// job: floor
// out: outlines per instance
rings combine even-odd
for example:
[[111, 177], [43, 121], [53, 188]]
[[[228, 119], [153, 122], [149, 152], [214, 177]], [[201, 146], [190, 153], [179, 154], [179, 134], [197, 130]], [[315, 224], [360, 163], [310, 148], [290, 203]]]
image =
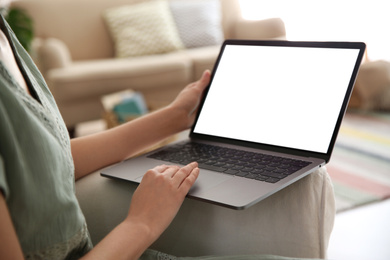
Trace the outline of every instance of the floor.
[[376, 203], [339, 213], [336, 215], [335, 224], [328, 249], [328, 259], [335, 260], [347, 260], [351, 259], [356, 260], [390, 260], [390, 199]]

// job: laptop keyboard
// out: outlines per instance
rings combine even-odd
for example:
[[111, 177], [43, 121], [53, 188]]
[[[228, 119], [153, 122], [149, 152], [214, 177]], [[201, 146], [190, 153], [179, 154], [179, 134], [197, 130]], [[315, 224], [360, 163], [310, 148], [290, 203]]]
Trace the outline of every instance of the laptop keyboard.
[[257, 153], [222, 147], [199, 143], [189, 142], [191, 143], [180, 143], [149, 155], [148, 157], [173, 163], [185, 165], [194, 161], [198, 162], [199, 168], [247, 178], [271, 183], [275, 183], [293, 173], [310, 164], [310, 162], [280, 157]]

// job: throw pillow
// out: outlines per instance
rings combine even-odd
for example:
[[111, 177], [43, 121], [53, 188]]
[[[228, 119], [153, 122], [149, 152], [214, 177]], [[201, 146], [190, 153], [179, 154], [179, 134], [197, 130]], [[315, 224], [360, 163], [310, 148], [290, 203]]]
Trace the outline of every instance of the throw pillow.
[[186, 48], [192, 48], [206, 46], [217, 45], [221, 44], [224, 38], [221, 26], [221, 9], [219, 0], [193, 0], [181, 1], [175, 0], [177, 1], [170, 1], [170, 7], [181, 39]]
[[180, 39], [172, 17], [170, 11], [167, 1], [150, 1], [137, 4], [107, 9], [103, 14], [104, 18], [115, 43], [116, 56], [122, 58], [127, 57], [166, 53], [184, 48]]

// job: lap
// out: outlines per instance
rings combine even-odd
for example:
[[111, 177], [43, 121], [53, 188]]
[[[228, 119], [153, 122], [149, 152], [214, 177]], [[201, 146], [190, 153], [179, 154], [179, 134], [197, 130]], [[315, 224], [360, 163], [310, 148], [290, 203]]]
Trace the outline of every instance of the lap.
[[[295, 257], [325, 257], [328, 242], [333, 225], [335, 210], [333, 191], [332, 185], [325, 168], [322, 168], [264, 200], [245, 210], [238, 211], [191, 199], [186, 199], [173, 222], [157, 241], [152, 245], [152, 249], [179, 256], [264, 254], [281, 255]], [[95, 244], [100, 240], [125, 218], [131, 201], [131, 197], [137, 185], [122, 181], [103, 178], [96, 172], [76, 182], [77, 194], [81, 207], [86, 217], [92, 240]]]
[[[298, 258], [282, 257], [283, 256], [273, 255], [243, 255], [221, 256], [211, 256], [189, 257], [178, 257], [170, 255], [164, 253], [149, 249], [141, 256], [140, 260], [298, 260]], [[311, 260], [308, 258], [304, 258], [304, 260]]]

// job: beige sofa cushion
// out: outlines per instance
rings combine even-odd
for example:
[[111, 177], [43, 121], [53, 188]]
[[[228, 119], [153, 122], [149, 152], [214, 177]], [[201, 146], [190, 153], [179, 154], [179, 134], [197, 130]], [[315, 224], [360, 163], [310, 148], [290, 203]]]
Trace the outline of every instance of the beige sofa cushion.
[[138, 56], [166, 53], [176, 51], [182, 49], [183, 45], [176, 29], [175, 24], [170, 12], [168, 2], [164, 1], [151, 1], [142, 3], [111, 8], [104, 12], [104, 17], [114, 41], [116, 56], [120, 58]]
[[362, 64], [360, 68], [350, 102], [348, 107], [355, 108], [360, 108], [366, 110], [390, 110], [390, 62], [382, 60], [375, 61], [368, 61]]
[[153, 55], [128, 59], [110, 59], [80, 62], [74, 62], [72, 66], [60, 69], [51, 69], [48, 74], [50, 81], [63, 87], [52, 90], [57, 97], [57, 101], [70, 101], [83, 100], [89, 97], [99, 97], [106, 94], [108, 87], [110, 92], [116, 92], [127, 86], [135, 90], [145, 90], [149, 88], [155, 88], [159, 85], [163, 90], [165, 86], [174, 86], [178, 83], [182, 84], [181, 89], [190, 80], [192, 64], [185, 54], [186, 53], [177, 52], [157, 56]]
[[192, 80], [190, 81], [195, 81], [199, 79], [202, 75], [205, 70], [211, 70], [213, 67], [216, 61], [218, 54], [220, 50], [220, 46], [205, 46], [207, 47], [203, 47], [188, 49], [183, 52], [188, 59], [192, 61]]
[[35, 38], [32, 43], [33, 49], [34, 51], [30, 53], [31, 56], [37, 66], [45, 78], [46, 76], [46, 72], [51, 69], [58, 69], [67, 67], [72, 66], [72, 59], [69, 50], [62, 40], [55, 38], [49, 38], [45, 39], [39, 38]]
[[222, 29], [221, 18], [221, 6], [219, 0], [189, 0], [185, 1], [177, 0], [169, 1], [171, 12], [181, 39], [186, 48], [194, 48], [206, 46], [213, 46], [220, 45], [223, 41], [224, 38]]

